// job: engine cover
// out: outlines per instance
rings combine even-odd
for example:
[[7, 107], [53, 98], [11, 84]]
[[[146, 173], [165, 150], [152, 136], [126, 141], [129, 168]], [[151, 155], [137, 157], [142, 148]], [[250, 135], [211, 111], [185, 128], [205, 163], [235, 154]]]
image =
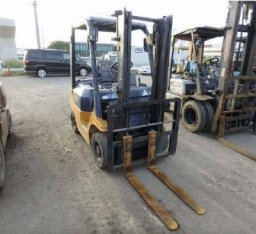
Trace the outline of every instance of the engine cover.
[[195, 82], [192, 81], [179, 78], [171, 78], [170, 81], [170, 92], [180, 95], [190, 95], [195, 93], [196, 91], [196, 86]]

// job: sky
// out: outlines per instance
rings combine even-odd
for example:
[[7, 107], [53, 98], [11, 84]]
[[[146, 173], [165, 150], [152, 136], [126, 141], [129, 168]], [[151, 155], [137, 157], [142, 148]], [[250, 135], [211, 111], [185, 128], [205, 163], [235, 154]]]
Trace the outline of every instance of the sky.
[[[228, 0], [152, 0], [65, 0], [37, 0], [38, 6], [38, 17], [41, 40], [42, 47], [47, 47], [51, 41], [60, 40], [69, 41], [70, 37], [71, 26], [81, 21], [88, 16], [92, 15], [103, 16], [108, 16], [114, 13], [115, 10], [119, 10], [125, 7], [135, 15], [157, 18], [168, 15], [173, 15], [173, 31], [178, 32], [196, 26], [209, 26], [224, 27], [228, 9]], [[16, 28], [16, 44], [17, 48], [37, 48], [34, 16], [32, 4], [33, 0], [1, 0], [0, 17], [10, 18], [15, 20]], [[102, 38], [100, 42], [104, 42], [104, 38]]]

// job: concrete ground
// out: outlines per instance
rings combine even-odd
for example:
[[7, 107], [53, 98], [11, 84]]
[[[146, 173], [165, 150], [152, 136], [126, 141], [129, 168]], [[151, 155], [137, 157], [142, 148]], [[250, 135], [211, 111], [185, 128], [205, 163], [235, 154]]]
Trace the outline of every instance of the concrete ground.
[[[0, 194], [0, 234], [41, 234], [123, 233], [170, 233], [151, 211], [123, 176], [121, 172], [108, 173], [97, 168], [94, 162], [91, 151], [86, 143], [80, 136], [73, 133], [70, 124], [70, 110], [68, 102], [69, 77], [50, 77], [43, 79], [28, 77], [8, 77], [0, 79], [4, 84], [8, 99], [8, 105], [12, 112], [14, 127], [13, 134], [10, 138], [6, 150], [6, 187]], [[256, 209], [256, 162], [246, 158], [217, 142], [214, 135], [206, 134], [192, 134], [180, 127], [177, 153], [173, 156], [162, 160], [157, 164], [167, 175], [175, 181], [194, 197], [208, 211], [203, 217], [196, 214], [142, 166], [136, 167], [134, 171], [152, 193], [173, 215], [180, 225], [180, 229], [173, 233], [203, 234], [208, 233], [217, 234], [255, 233]], [[256, 153], [256, 137], [247, 132], [239, 140], [240, 144], [251, 142], [250, 147]]]

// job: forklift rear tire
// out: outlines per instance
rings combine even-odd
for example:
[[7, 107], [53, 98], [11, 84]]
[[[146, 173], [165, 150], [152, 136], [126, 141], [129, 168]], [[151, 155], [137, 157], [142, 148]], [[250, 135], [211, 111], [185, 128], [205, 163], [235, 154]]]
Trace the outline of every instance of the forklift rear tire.
[[207, 117], [206, 122], [206, 124], [203, 130], [206, 131], [210, 130], [214, 117], [214, 110], [212, 105], [207, 101], [203, 103], [206, 113]]
[[92, 140], [91, 140], [93, 155], [94, 153], [94, 158], [97, 165], [100, 169], [104, 169], [107, 168], [107, 153], [108, 149], [107, 144], [107, 134], [103, 133], [97, 133], [99, 132], [92, 134]]
[[184, 104], [182, 111], [182, 121], [186, 129], [187, 129], [191, 132], [195, 133], [200, 131], [205, 127], [206, 123], [206, 117], [207, 119], [206, 111], [202, 103], [198, 102], [199, 101], [190, 100]]
[[76, 134], [79, 134], [79, 132], [75, 118], [74, 114], [72, 112], [71, 115], [71, 124], [72, 128]]
[[0, 189], [1, 191], [4, 187], [5, 181], [5, 162], [4, 149], [2, 141], [0, 141]]

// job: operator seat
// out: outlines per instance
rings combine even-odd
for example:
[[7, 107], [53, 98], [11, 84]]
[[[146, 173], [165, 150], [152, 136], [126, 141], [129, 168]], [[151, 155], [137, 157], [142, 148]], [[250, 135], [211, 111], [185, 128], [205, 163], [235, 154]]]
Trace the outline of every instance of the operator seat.
[[116, 78], [114, 76], [109, 66], [106, 64], [101, 63], [98, 67], [97, 72], [98, 81], [101, 86], [108, 89], [112, 87], [112, 84], [116, 82]]
[[201, 73], [201, 69], [199, 64], [194, 60], [192, 60], [188, 61], [185, 65], [184, 72], [184, 79], [192, 80], [192, 81], [196, 78], [197, 74], [197, 69], [199, 69], [199, 73]]

